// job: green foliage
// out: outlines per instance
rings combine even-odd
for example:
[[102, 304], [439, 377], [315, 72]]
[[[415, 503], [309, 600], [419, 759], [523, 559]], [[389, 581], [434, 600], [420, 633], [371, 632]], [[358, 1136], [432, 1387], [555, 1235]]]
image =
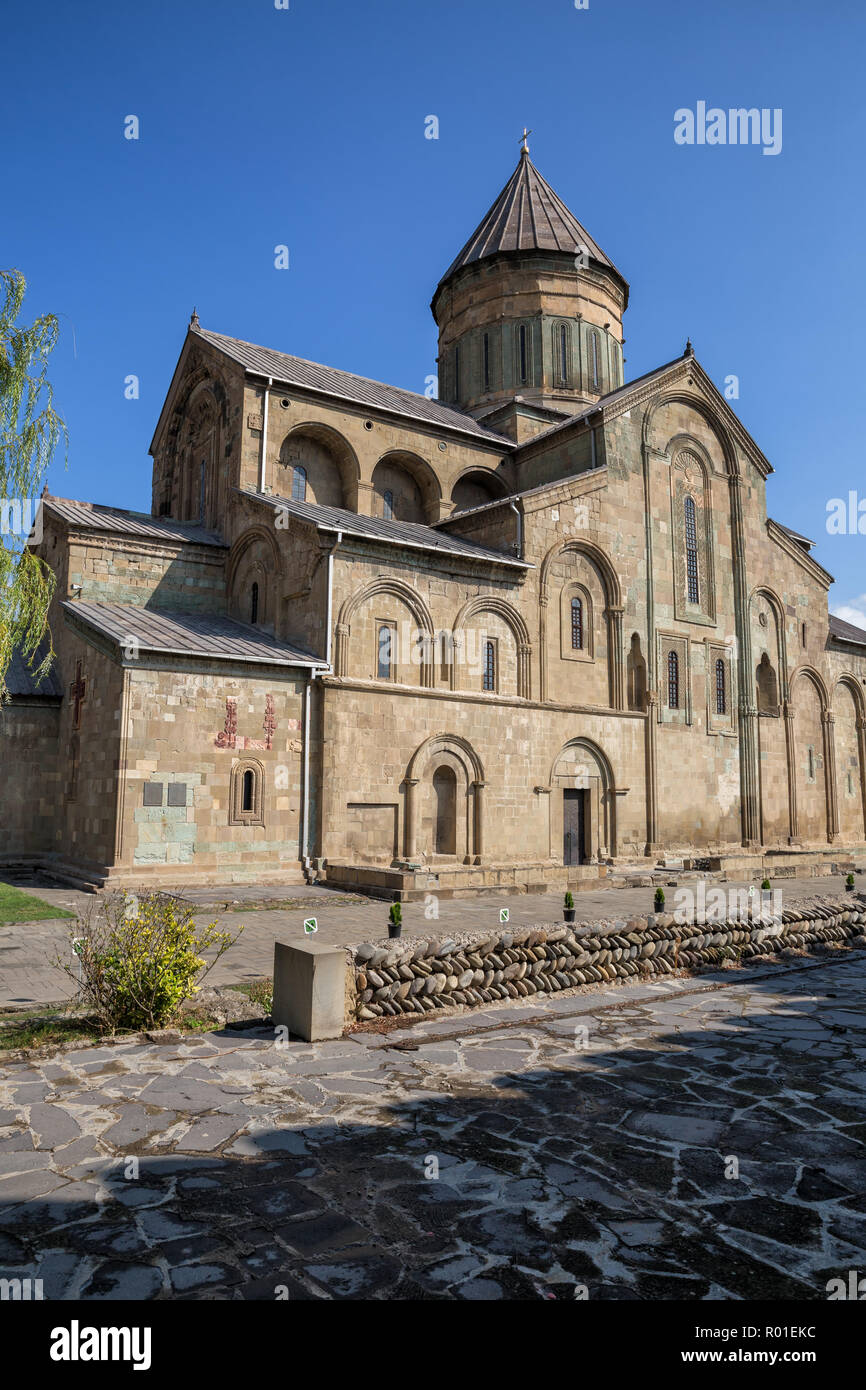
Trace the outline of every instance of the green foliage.
[[391, 904], [389, 911], [389, 919], [392, 925], [402, 925], [402, 909], [399, 901]]
[[849, 873], [846, 878], [846, 884], [849, 888], [853, 888], [855, 884], [855, 879], [853, 873]]
[[655, 890], [654, 901], [654, 908], [657, 913], [664, 911], [665, 901], [665, 896], [663, 888], [659, 887]]
[[566, 891], [564, 898], [564, 908], [571, 911], [574, 907], [574, 899], [571, 891]]
[[763, 878], [761, 885], [761, 891], [771, 891], [771, 884], [768, 878]]
[[[16, 507], [21, 521], [29, 504], [34, 510], [48, 466], [61, 439], [66, 440], [66, 426], [54, 408], [52, 389], [46, 378], [47, 362], [57, 340], [58, 326], [56, 315], [43, 315], [30, 326], [16, 324], [23, 304], [26, 282], [19, 270], [0, 271], [0, 490], [0, 498]], [[15, 529], [6, 510], [0, 530], [0, 702], [7, 697], [6, 676], [13, 651], [17, 648], [30, 664], [44, 638], [48, 640], [35, 675], [37, 681], [49, 668], [53, 655], [47, 614], [55, 585], [54, 574], [20, 534], [1, 534]]]
[[[69, 931], [70, 941], [76, 964], [58, 956], [55, 963], [78, 984], [78, 1005], [93, 1014], [103, 1032], [159, 1027], [172, 1019], [184, 1001], [196, 993], [204, 976], [240, 935], [219, 930], [216, 923], [198, 929], [191, 909], [179, 909], [173, 899], [156, 894], [141, 899], [119, 893], [107, 899]], [[207, 965], [202, 953], [215, 950], [214, 958]]]

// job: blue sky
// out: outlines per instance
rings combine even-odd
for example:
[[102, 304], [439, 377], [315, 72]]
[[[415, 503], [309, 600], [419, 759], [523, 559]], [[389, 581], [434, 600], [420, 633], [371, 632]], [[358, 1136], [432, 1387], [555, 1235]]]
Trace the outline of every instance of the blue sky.
[[[407, 0], [294, 0], [282, 11], [270, 0], [150, 0], [136, 7], [90, 1], [46, 8], [9, 0], [2, 25], [6, 55], [0, 105], [4, 137], [0, 262], [20, 267], [28, 281], [27, 317], [53, 310], [65, 316], [51, 374], [70, 435], [69, 467], [54, 466], [48, 484], [55, 493], [148, 510], [150, 499], [150, 440], [194, 304], [206, 327], [420, 391], [435, 366], [436, 334], [428, 304], [439, 277], [512, 172], [526, 123], [534, 162], [629, 280], [633, 294], [625, 322], [627, 379], [681, 353], [687, 335], [714, 381], [739, 377], [738, 413], [776, 469], [768, 484], [769, 513], [818, 541], [816, 556], [837, 578], [830, 604], [866, 626], [865, 536], [826, 533], [827, 501], [854, 490], [866, 500], [862, 429], [864, 276], [864, 11], [840, 0], [734, 0], [710, 7], [679, 0], [593, 0], [581, 11], [569, 0], [456, 0], [407, 5]], [[773, 157], [754, 146], [679, 146], [673, 141], [675, 110], [710, 106], [782, 108], [782, 151]], [[273, 268], [278, 243], [290, 248], [290, 270]], [[127, 115], [140, 118], [140, 139], [123, 139]], [[124, 379], [139, 376], [140, 399], [125, 400]], [[426, 116], [439, 118], [439, 140], [424, 139]]]

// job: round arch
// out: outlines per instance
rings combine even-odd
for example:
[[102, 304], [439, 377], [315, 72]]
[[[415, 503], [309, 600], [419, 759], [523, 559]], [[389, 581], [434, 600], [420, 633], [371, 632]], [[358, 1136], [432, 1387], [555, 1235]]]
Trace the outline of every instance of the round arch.
[[[456, 650], [459, 634], [471, 618], [483, 612], [495, 613], [508, 626], [514, 638], [517, 655], [517, 693], [520, 698], [531, 698], [531, 641], [528, 627], [520, 612], [505, 600], [495, 595], [478, 595], [464, 604], [455, 618], [451, 636], [451, 651]], [[451, 660], [451, 689], [458, 689], [458, 675], [459, 665], [456, 660]]]
[[307, 438], [324, 447], [334, 463], [337, 470], [341, 492], [340, 506], [357, 514], [360, 476], [360, 464], [353, 448], [346, 438], [333, 427], [317, 421], [304, 421], [293, 425], [284, 436], [280, 446], [279, 458], [282, 463], [286, 452], [291, 449], [293, 440]]
[[440, 837], [438, 827], [431, 821], [436, 775], [446, 769], [455, 774], [457, 789], [454, 826], [446, 829], [447, 838], [453, 843], [456, 855], [466, 863], [478, 864], [482, 861], [484, 824], [484, 773], [481, 759], [468, 741], [459, 735], [440, 733], [427, 738], [411, 755], [403, 782], [405, 797], [404, 822], [404, 850], [407, 861], [415, 861], [419, 852], [419, 839], [422, 834], [433, 847]]
[[796, 668], [791, 677], [790, 686], [791, 700], [795, 705], [795, 691], [802, 678], [808, 680], [815, 688], [819, 697], [822, 713], [826, 713], [829, 709], [829, 697], [826, 684], [822, 676], [814, 667], [804, 664]]
[[850, 692], [858, 715], [861, 719], [866, 718], [866, 704], [861, 686], [853, 675], [845, 673], [837, 677], [830, 692], [830, 705], [831, 709], [836, 692], [840, 687], [844, 687]]
[[493, 469], [484, 469], [474, 465], [463, 470], [456, 478], [451, 489], [452, 515], [481, 506], [502, 500], [509, 495], [509, 489], [502, 477]]
[[600, 577], [605, 601], [604, 615], [608, 628], [608, 669], [609, 701], [611, 709], [622, 709], [624, 698], [623, 664], [624, 660], [622, 627], [623, 607], [620, 582], [615, 568], [607, 553], [591, 541], [576, 539], [554, 545], [545, 556], [541, 567], [539, 587], [539, 643], [541, 686], [540, 695], [542, 702], [548, 698], [548, 661], [547, 616], [549, 605], [549, 583], [551, 568], [560, 555], [571, 552], [584, 555], [596, 569]]
[[[239, 621], [255, 624], [275, 632], [277, 624], [277, 591], [282, 571], [282, 560], [274, 534], [266, 528], [254, 526], [243, 533], [234, 544], [230, 553], [227, 569], [227, 591], [229, 611]], [[251, 599], [253, 585], [257, 585], [257, 595], [254, 604]]]
[[420, 494], [424, 522], [430, 524], [440, 519], [442, 492], [440, 482], [432, 466], [420, 456], [408, 450], [395, 449], [386, 452], [375, 463], [370, 478], [371, 490], [377, 491], [376, 474], [379, 469], [380, 475], [389, 468], [401, 470], [409, 476], [417, 487]]
[[337, 618], [336, 629], [335, 675], [345, 677], [348, 673], [348, 659], [352, 617], [365, 602], [379, 594], [390, 594], [401, 600], [408, 608], [422, 636], [423, 647], [420, 668], [420, 684], [425, 687], [433, 686], [433, 621], [425, 602], [414, 588], [400, 580], [389, 578], [378, 578], [356, 593], [349, 596], [342, 604]]
[[615, 857], [617, 852], [616, 789], [612, 765], [602, 748], [592, 740], [581, 735], [567, 741], [553, 760], [550, 773], [550, 857], [556, 861], [566, 862], [564, 846], [566, 832], [565, 813], [566, 793], [585, 793], [585, 842], [592, 863], [607, 857]]
[[736, 452], [729, 432], [719, 419], [718, 415], [709, 402], [702, 397], [679, 387], [675, 387], [655, 400], [649, 402], [645, 411], [642, 427], [642, 442], [645, 447], [651, 447], [650, 436], [654, 419], [659, 411], [672, 404], [679, 404], [691, 409], [701, 416], [719, 442], [725, 464], [726, 472], [731, 476], [738, 477], [740, 473]]

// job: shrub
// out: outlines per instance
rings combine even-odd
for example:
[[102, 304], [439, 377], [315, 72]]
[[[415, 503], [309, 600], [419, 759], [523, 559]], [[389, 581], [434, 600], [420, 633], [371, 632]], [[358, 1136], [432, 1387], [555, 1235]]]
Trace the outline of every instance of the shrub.
[[400, 902], [396, 902], [391, 904], [389, 911], [389, 919], [392, 925], [402, 925], [402, 911]]
[[846, 886], [852, 889], [855, 885], [855, 879], [853, 873], [849, 873], [846, 878]]
[[659, 913], [664, 910], [665, 902], [665, 895], [662, 888], [658, 887], [655, 892], [654, 899], [654, 907], [656, 912]]
[[574, 899], [570, 890], [564, 894], [564, 908], [571, 911], [574, 907]]
[[771, 891], [771, 884], [768, 878], [764, 878], [761, 883], [761, 891]]
[[[114, 893], [68, 931], [78, 967], [59, 957], [54, 961], [78, 985], [77, 1005], [92, 1012], [102, 1032], [160, 1027], [176, 1015], [182, 1003], [196, 993], [204, 977], [240, 935], [220, 930], [215, 922], [199, 929], [193, 921], [193, 909], [180, 907], [174, 900], [159, 893], [140, 898]], [[205, 951], [216, 950], [209, 964], [202, 958]]]

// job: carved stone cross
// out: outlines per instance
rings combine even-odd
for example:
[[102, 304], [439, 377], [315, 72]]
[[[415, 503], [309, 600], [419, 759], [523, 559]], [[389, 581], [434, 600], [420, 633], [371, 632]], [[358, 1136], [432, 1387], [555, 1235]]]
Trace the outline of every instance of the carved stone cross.
[[73, 719], [73, 729], [80, 729], [81, 707], [86, 698], [86, 680], [82, 676], [81, 661], [79, 660], [76, 666], [76, 679], [70, 686], [70, 695], [74, 702]]

